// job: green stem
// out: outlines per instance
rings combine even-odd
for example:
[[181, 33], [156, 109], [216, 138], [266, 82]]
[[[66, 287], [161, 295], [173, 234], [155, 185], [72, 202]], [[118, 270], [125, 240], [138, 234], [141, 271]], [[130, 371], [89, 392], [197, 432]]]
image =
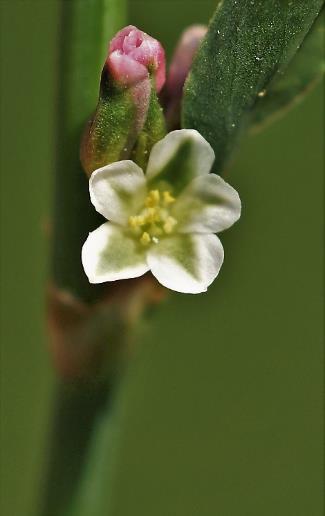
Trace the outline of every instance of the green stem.
[[86, 123], [97, 103], [101, 69], [106, 55], [108, 42], [117, 30], [123, 25], [124, 15], [124, 0], [62, 0], [62, 6], [60, 39], [61, 43], [59, 79], [57, 132], [57, 161], [55, 185], [54, 230], [53, 276], [56, 286], [67, 291], [84, 301], [94, 301], [100, 296], [102, 288], [89, 284], [83, 270], [80, 258], [81, 248], [89, 232], [98, 226], [99, 216], [89, 201], [88, 180], [81, 167], [79, 153], [81, 136]]
[[94, 425], [102, 413], [107, 409], [109, 402], [108, 396], [109, 388], [104, 382], [90, 386], [85, 384], [68, 385], [63, 383], [58, 386], [55, 403], [52, 431], [51, 447], [49, 451], [47, 471], [44, 488], [45, 495], [40, 513], [45, 516], [53, 516], [64, 515], [69, 511], [77, 490], [86, 459], [86, 451], [90, 443]]
[[[88, 180], [80, 165], [79, 154], [80, 141], [83, 129], [97, 102], [100, 74], [107, 50], [107, 45], [113, 34], [124, 25], [125, 15], [125, 0], [61, 0], [61, 16], [57, 126], [57, 151], [55, 185], [52, 274], [52, 281], [56, 288], [67, 292], [83, 303], [93, 303], [99, 299], [103, 291], [101, 287], [90, 285], [83, 271], [80, 257], [81, 247], [89, 232], [97, 226], [100, 219], [89, 201]], [[79, 481], [83, 464], [95, 421], [108, 400], [108, 382], [103, 380], [96, 384], [68, 382], [58, 383], [47, 469], [44, 481], [44, 497], [41, 509], [42, 516], [60, 516], [66, 514]]]

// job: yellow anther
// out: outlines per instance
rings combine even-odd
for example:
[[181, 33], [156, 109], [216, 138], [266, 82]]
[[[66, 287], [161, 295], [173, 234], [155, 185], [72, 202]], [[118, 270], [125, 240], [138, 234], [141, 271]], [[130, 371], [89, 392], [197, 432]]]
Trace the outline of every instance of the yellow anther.
[[145, 206], [148, 207], [154, 207], [158, 205], [160, 201], [160, 194], [159, 190], [151, 190], [147, 196], [145, 200]]
[[164, 224], [163, 228], [165, 232], [165, 233], [170, 234], [173, 230], [177, 222], [173, 217], [169, 216], [166, 220]]
[[146, 222], [146, 220], [144, 216], [142, 215], [138, 215], [134, 216], [130, 216], [128, 222], [130, 227], [134, 229], [138, 228], [140, 226], [144, 225]]
[[130, 216], [128, 222], [130, 227], [132, 228], [136, 228], [138, 225], [138, 217], [136, 216]]
[[163, 201], [165, 205], [167, 205], [171, 204], [175, 202], [175, 198], [173, 197], [169, 191], [164, 191], [163, 194]]
[[148, 245], [152, 243], [157, 243], [162, 236], [172, 233], [177, 222], [176, 219], [169, 215], [169, 211], [168, 206], [173, 203], [175, 199], [168, 190], [159, 193], [159, 190], [151, 190], [146, 197], [142, 210], [136, 215], [130, 216], [128, 220], [129, 226], [133, 230], [133, 235], [139, 238], [140, 243], [144, 245]]
[[155, 207], [150, 207], [149, 209], [148, 207], [144, 215], [145, 222], [150, 223], [158, 222], [160, 219], [160, 212], [159, 208]]
[[143, 232], [142, 237], [141, 235], [140, 241], [143, 245], [147, 245], [151, 242], [151, 238], [148, 232]]

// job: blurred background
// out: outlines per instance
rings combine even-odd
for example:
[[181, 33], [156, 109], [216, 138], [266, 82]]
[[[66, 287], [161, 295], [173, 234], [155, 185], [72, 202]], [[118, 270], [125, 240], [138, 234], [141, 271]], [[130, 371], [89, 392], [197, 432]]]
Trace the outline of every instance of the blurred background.
[[[319, 84], [300, 105], [258, 135], [246, 137], [226, 178], [239, 191], [244, 207], [241, 221], [222, 237], [226, 258], [220, 276], [206, 294], [197, 296], [174, 295], [154, 314], [139, 351], [122, 383], [117, 408], [119, 439], [114, 455], [113, 490], [110, 515], [117, 516], [212, 516], [320, 516], [323, 512], [322, 402], [323, 386], [323, 196], [324, 142], [323, 87]], [[47, 350], [44, 302], [50, 244], [47, 231], [50, 221], [54, 147], [54, 124], [58, 45], [58, 2], [50, 0], [1, 1], [1, 298], [1, 460], [1, 513], [5, 516], [33, 516], [37, 504], [53, 397], [54, 376]], [[192, 22], [207, 22], [216, 3], [211, 0], [129, 0], [128, 21], [161, 40], [170, 54], [180, 31]]]

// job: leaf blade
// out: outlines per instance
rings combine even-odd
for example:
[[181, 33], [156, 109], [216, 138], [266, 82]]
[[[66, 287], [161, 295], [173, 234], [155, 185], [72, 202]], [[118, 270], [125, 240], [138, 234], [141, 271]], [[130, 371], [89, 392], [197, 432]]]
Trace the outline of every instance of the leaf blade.
[[256, 105], [252, 113], [251, 118], [252, 129], [255, 131], [261, 129], [281, 116], [298, 102], [303, 99], [304, 95], [314, 86], [321, 77], [325, 70], [324, 39], [325, 30], [324, 25], [325, 11], [323, 10], [317, 18], [299, 50], [290, 63], [287, 69], [281, 77], [276, 77], [270, 84], [265, 96], [263, 95], [257, 99]]
[[209, 142], [216, 152], [215, 172], [220, 173], [248, 122], [247, 115], [253, 107], [259, 92], [265, 89], [278, 71], [284, 70], [301, 44], [322, 7], [323, 1], [313, 0], [307, 4], [302, 0], [293, 1], [285, 0], [271, 0], [266, 3], [262, 0], [224, 0], [218, 7], [210, 25], [208, 33], [197, 55], [184, 89], [183, 116], [183, 126], [197, 129]]

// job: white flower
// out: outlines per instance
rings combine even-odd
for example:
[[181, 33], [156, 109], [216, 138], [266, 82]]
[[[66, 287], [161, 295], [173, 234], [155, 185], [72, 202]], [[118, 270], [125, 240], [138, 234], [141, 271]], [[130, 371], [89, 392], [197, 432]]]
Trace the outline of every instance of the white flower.
[[206, 291], [219, 272], [224, 256], [222, 244], [215, 234], [231, 226], [240, 217], [241, 205], [237, 192], [220, 177], [209, 173], [214, 160], [214, 153], [210, 145], [197, 131], [185, 129], [171, 132], [153, 147], [149, 160], [146, 175], [134, 162], [127, 160], [113, 163], [94, 171], [90, 179], [90, 198], [96, 210], [109, 220], [89, 235], [82, 249], [82, 261], [84, 269], [91, 283], [99, 283], [137, 277], [150, 270], [160, 283], [169, 289], [186, 293], [198, 293]]

